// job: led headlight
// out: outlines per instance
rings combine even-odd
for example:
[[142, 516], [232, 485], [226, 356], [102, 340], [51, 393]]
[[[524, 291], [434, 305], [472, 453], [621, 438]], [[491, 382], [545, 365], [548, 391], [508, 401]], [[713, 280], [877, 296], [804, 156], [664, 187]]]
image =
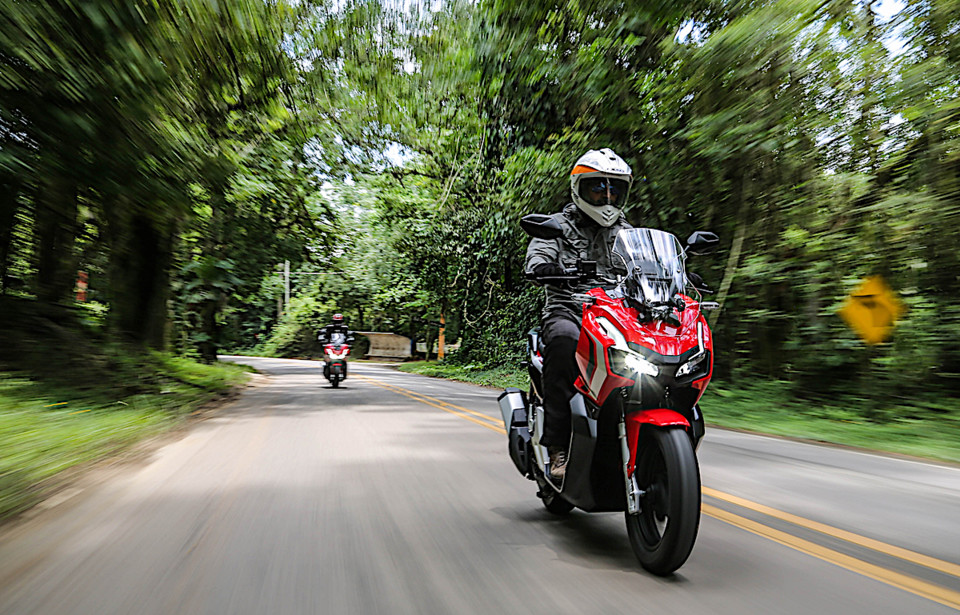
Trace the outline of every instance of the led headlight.
[[607, 318], [599, 317], [597, 321], [599, 325], [610, 338], [614, 340], [614, 345], [607, 350], [612, 370], [616, 373], [627, 378], [632, 378], [637, 374], [644, 374], [656, 377], [659, 373], [659, 368], [639, 354], [630, 349], [624, 336]]
[[629, 369], [638, 374], [643, 374], [655, 377], [659, 375], [659, 368], [653, 363], [647, 360], [637, 353], [628, 352], [623, 359], [625, 366]]
[[676, 378], [681, 378], [697, 371], [702, 365], [707, 358], [706, 353], [698, 353], [678, 369], [676, 373]]

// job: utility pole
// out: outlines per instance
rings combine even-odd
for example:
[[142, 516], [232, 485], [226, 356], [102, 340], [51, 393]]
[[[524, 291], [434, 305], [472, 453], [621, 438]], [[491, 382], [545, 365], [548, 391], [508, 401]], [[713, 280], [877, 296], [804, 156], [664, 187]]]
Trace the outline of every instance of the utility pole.
[[284, 265], [284, 294], [285, 308], [289, 310], [290, 296], [290, 264], [288, 260], [285, 260]]
[[296, 272], [291, 274], [290, 269], [290, 263], [287, 259], [284, 263], [282, 271], [278, 274], [282, 277], [283, 291], [282, 295], [278, 297], [278, 305], [277, 309], [278, 315], [278, 321], [289, 307], [291, 290], [290, 285], [291, 276], [333, 275], [340, 272]]

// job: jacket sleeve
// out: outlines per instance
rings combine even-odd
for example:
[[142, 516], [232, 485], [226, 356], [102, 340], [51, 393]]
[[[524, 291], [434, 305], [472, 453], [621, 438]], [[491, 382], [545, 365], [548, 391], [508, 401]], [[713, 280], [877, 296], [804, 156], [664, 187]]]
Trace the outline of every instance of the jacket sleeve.
[[525, 273], [532, 274], [534, 267], [542, 263], [560, 263], [560, 248], [559, 239], [551, 239], [549, 240], [534, 238], [530, 243], [527, 249], [525, 264]]

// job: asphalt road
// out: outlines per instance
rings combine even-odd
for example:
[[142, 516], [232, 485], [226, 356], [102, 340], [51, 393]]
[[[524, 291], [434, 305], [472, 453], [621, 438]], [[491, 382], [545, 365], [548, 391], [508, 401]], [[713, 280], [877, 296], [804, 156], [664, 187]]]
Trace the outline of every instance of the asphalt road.
[[140, 460], [85, 479], [37, 509], [31, 517], [0, 531], [0, 614], [42, 614], [531, 613], [946, 613], [960, 608], [960, 469], [711, 429], [699, 450], [705, 502], [698, 541], [688, 562], [672, 578], [654, 578], [639, 567], [628, 544], [622, 514], [574, 514], [557, 519], [541, 508], [534, 484], [519, 475], [508, 460], [494, 390], [399, 373], [383, 366], [354, 363], [342, 389], [329, 389], [314, 362], [244, 358], [267, 376], [240, 398]]

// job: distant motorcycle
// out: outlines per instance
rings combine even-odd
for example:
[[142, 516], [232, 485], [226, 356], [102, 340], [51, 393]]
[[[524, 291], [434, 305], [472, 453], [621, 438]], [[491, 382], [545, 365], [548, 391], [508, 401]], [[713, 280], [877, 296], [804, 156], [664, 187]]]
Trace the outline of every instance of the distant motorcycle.
[[334, 333], [328, 343], [324, 345], [325, 361], [323, 372], [326, 379], [332, 384], [333, 388], [338, 388], [341, 381], [345, 380], [347, 376], [347, 357], [350, 351], [349, 343], [353, 342], [347, 336], [342, 333]]
[[[685, 272], [684, 261], [688, 254], [706, 254], [719, 243], [714, 233], [695, 232], [683, 247], [674, 235], [653, 229], [632, 229], [619, 232], [612, 250], [615, 265], [622, 273], [617, 280], [599, 279], [594, 262], [581, 261], [560, 276], [533, 278], [540, 283], [558, 284], [589, 282], [598, 286], [577, 297], [583, 304], [581, 331], [576, 354], [579, 375], [574, 385], [578, 392], [569, 402], [572, 427], [565, 477], [559, 485], [550, 480], [548, 450], [539, 444], [543, 430], [542, 342], [537, 328], [528, 333], [529, 393], [510, 387], [499, 397], [511, 458], [519, 472], [539, 485], [538, 495], [549, 512], [564, 515], [576, 507], [588, 512], [624, 511], [630, 544], [642, 566], [656, 575], [667, 575], [683, 565], [693, 548], [700, 519], [700, 480], [696, 449], [704, 433], [704, 420], [697, 403], [712, 377], [713, 355], [712, 337], [702, 310], [715, 308], [717, 304], [702, 301], [692, 279], [703, 285], [699, 277]], [[521, 226], [532, 236], [549, 240], [560, 236], [561, 228], [550, 216], [525, 216]]]

